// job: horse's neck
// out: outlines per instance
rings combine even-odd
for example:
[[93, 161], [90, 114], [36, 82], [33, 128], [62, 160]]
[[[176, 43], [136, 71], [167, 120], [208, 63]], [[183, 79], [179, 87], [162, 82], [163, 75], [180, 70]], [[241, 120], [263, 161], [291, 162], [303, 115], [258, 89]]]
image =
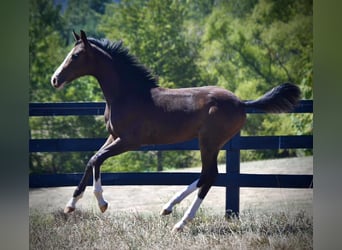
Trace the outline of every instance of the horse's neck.
[[120, 88], [118, 83], [119, 81], [119, 77], [117, 73], [113, 69], [112, 65], [107, 62], [103, 62], [99, 61], [99, 62], [96, 66], [96, 70], [93, 76], [96, 78], [100, 86], [107, 103], [111, 103], [112, 102], [119, 97], [120, 93]]
[[139, 89], [134, 85], [130, 83], [123, 82], [123, 79], [120, 79], [120, 75], [116, 70], [111, 61], [106, 57], [98, 57], [96, 68], [94, 75], [98, 81], [103, 93], [106, 100], [107, 104], [118, 102], [124, 98], [140, 98], [138, 97], [146, 98], [150, 98], [150, 93], [148, 87], [143, 91]]

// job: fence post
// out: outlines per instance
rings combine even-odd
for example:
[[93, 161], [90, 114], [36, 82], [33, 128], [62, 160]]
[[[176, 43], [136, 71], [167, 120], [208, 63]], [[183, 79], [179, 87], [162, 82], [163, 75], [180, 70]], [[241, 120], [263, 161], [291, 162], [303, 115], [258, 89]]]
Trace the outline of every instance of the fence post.
[[[230, 149], [231, 150], [226, 150], [226, 175], [235, 174], [239, 174], [240, 172], [240, 131], [238, 134], [233, 137], [230, 143], [231, 144]], [[235, 215], [238, 216], [239, 214], [240, 189], [239, 185], [235, 186], [230, 186], [228, 189], [228, 183], [227, 181], [226, 192], [226, 217], [231, 217]]]

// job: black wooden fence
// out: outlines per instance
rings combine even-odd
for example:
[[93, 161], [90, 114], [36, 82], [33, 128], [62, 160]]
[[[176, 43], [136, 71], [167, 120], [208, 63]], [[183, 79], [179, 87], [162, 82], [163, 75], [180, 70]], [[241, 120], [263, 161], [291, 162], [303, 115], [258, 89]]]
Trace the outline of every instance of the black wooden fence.
[[[239, 214], [240, 187], [279, 188], [313, 188], [313, 175], [267, 174], [244, 174], [240, 173], [240, 150], [283, 149], [313, 148], [313, 135], [300, 136], [296, 135], [282, 136], [241, 136], [238, 134], [222, 148], [226, 153], [226, 173], [220, 173], [214, 185], [217, 186], [226, 187], [226, 212], [228, 215], [232, 213]], [[152, 172], [148, 173], [102, 173], [102, 185], [188, 185], [199, 177], [199, 173], [179, 173]], [[104, 113], [105, 103], [99, 103], [81, 102], [83, 103], [30, 103], [29, 108], [29, 112], [30, 116], [101, 115]], [[36, 152], [62, 152], [85, 151], [96, 151], [105, 142], [105, 138], [83, 138], [81, 139], [31, 139], [29, 143], [29, 150], [31, 153]], [[74, 174], [31, 174], [29, 178], [29, 188], [69, 186], [76, 186], [81, 179], [82, 173], [76, 173]], [[197, 139], [181, 143], [168, 145], [154, 145], [141, 147], [139, 151], [158, 150], [199, 150]], [[302, 100], [293, 113], [313, 113], [313, 100]], [[253, 109], [247, 109], [247, 113], [254, 114], [262, 114], [261, 110]], [[91, 185], [91, 179], [88, 184]]]

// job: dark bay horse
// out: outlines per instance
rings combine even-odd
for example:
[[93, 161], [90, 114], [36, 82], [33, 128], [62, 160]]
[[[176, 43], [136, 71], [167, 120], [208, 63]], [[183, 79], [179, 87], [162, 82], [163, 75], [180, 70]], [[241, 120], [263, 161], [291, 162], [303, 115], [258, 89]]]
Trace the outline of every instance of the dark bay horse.
[[198, 188], [198, 195], [180, 221], [174, 226], [174, 230], [181, 230], [187, 222], [194, 218], [195, 214], [213, 183], [218, 173], [217, 158], [220, 148], [232, 138], [244, 125], [246, 118], [245, 107], [257, 108], [269, 113], [289, 112], [294, 108], [300, 97], [300, 90], [295, 84], [287, 83], [277, 86], [256, 101], [242, 101], [229, 91], [215, 86], [175, 89], [168, 89], [159, 87], [156, 79], [149, 70], [140, 64], [134, 56], [130, 55], [120, 42], [111, 42], [106, 39], [100, 40], [92, 38], [87, 38], [82, 30], [79, 35], [73, 32], [76, 43], [63, 62], [51, 77], [51, 85], [56, 88], [61, 88], [66, 84], [81, 76], [90, 75], [94, 76], [98, 81], [105, 97], [106, 105], [104, 116], [109, 136], [104, 145], [92, 156], [87, 165], [83, 176], [71, 199], [66, 206], [64, 212], [69, 213], [75, 210], [76, 203], [82, 196], [89, 178], [93, 175], [93, 189], [101, 211], [104, 212], [109, 204], [103, 199], [100, 174], [100, 166], [108, 158], [130, 150], [134, 150], [143, 145], [154, 144], [168, 144], [198, 138], [201, 155], [202, 169], [199, 178], [182, 191], [178, 193], [162, 208], [161, 215], [171, 214], [174, 205], [180, 202]]

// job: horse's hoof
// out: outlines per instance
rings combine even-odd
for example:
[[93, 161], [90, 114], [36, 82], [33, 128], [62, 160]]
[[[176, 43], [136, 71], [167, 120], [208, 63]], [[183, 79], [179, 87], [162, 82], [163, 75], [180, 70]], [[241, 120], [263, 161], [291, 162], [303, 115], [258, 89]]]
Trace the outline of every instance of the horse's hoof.
[[176, 233], [183, 232], [184, 226], [175, 225], [172, 230], [172, 233]]
[[172, 210], [163, 209], [160, 213], [160, 215], [168, 215], [172, 213]]
[[64, 208], [64, 213], [67, 214], [72, 212], [76, 209], [73, 207], [68, 206]]
[[99, 206], [100, 209], [103, 214], [107, 209], [108, 207], [108, 203], [104, 203], [106, 204]]
[[189, 218], [184, 220], [183, 219], [176, 223], [172, 230], [172, 233], [182, 232], [188, 222], [190, 222], [192, 219]]

